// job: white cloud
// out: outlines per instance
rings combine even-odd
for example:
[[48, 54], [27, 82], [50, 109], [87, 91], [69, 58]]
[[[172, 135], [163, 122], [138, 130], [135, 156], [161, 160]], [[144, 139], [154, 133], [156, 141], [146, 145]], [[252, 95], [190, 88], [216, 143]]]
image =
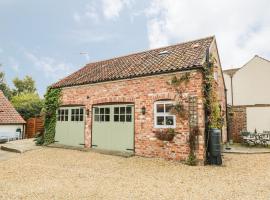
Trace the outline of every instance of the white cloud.
[[9, 57], [8, 60], [9, 65], [8, 66], [14, 71], [18, 73], [19, 71], [19, 65], [16, 59], [12, 57]]
[[115, 19], [119, 17], [121, 11], [126, 7], [130, 8], [133, 5], [134, 1], [135, 0], [102, 0], [102, 8], [103, 14], [106, 19], [111, 20]]
[[152, 48], [165, 45], [171, 42], [189, 40], [212, 35], [216, 35], [220, 54], [223, 63], [223, 67], [227, 68], [232, 66], [239, 67], [256, 54], [261, 54], [270, 56], [270, 27], [270, 14], [269, 9], [270, 5], [270, 1], [266, 0], [254, 1], [256, 0], [240, 0], [236, 1], [232, 0], [223, 1], [207, 0], [202, 1], [192, 0], [152, 0], [150, 7], [146, 9], [146, 15], [147, 19], [149, 46]]
[[72, 65], [67, 63], [61, 62], [56, 61], [54, 58], [48, 57], [39, 57], [34, 54], [30, 52], [25, 52], [25, 55], [28, 60], [33, 63], [34, 67], [46, 76], [54, 79], [55, 80], [59, 78], [61, 78], [71, 73]]
[[79, 12], [75, 12], [73, 15], [73, 18], [75, 22], [80, 23], [84, 22], [85, 21], [91, 20], [93, 22], [98, 23], [100, 19], [100, 18], [99, 14], [97, 10], [97, 6], [95, 2], [91, 2], [91, 3], [86, 5], [85, 8], [85, 10], [80, 13]]
[[82, 44], [93, 43], [105, 41], [117, 37], [112, 33], [101, 33], [95, 32], [86, 28], [84, 29], [79, 29], [71, 31], [66, 37], [70, 40], [74, 41], [77, 43]]

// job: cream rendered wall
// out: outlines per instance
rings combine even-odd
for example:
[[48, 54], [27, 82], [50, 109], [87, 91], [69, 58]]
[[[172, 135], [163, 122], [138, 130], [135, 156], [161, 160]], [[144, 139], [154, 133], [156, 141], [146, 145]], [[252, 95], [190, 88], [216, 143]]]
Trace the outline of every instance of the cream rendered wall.
[[262, 58], [256, 56], [239, 70], [235, 73], [233, 77], [234, 101], [234, 105], [244, 105], [265, 104], [270, 104], [270, 94], [269, 90], [270, 84], [270, 63]]
[[258, 133], [262, 133], [264, 131], [270, 131], [270, 107], [248, 107], [246, 108], [247, 120], [247, 130], [251, 132], [254, 132], [255, 128], [256, 129]]
[[231, 92], [231, 79], [229, 75], [225, 73], [223, 73], [225, 84], [227, 91], [227, 104], [231, 105], [232, 103], [232, 99], [231, 95], [232, 97]]
[[11, 134], [9, 135], [14, 136], [15, 132], [16, 134], [16, 129], [19, 128], [21, 128], [22, 133], [23, 131], [23, 125], [0, 125], [0, 137], [4, 135], [6, 136], [7, 134]]

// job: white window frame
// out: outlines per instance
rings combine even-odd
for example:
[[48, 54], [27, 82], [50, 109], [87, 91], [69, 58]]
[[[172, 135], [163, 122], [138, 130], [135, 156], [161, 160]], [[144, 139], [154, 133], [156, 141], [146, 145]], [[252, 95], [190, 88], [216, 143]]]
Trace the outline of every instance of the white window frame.
[[[158, 113], [157, 110], [157, 104], [171, 104], [175, 105], [175, 102], [171, 101], [156, 101], [154, 104], [154, 128], [176, 128], [176, 117], [175, 115], [170, 113], [171, 112], [165, 112], [165, 105], [164, 108], [164, 113]], [[157, 117], [160, 116], [167, 118], [165, 117], [168, 116], [172, 116], [173, 118], [173, 125], [158, 125], [157, 122]]]

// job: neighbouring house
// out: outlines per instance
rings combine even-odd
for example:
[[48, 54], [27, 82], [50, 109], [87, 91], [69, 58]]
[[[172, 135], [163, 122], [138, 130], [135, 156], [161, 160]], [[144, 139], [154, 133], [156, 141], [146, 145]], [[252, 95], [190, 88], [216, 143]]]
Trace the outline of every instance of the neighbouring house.
[[[210, 54], [217, 61], [214, 68], [215, 74], [216, 91], [222, 114], [226, 114], [225, 87], [215, 37], [208, 37], [202, 39], [128, 55], [88, 64], [78, 71], [52, 85], [51, 88], [62, 88], [61, 100], [62, 104], [57, 113], [55, 141], [61, 144], [76, 146], [83, 146], [87, 148], [108, 149], [106, 150], [132, 152], [136, 155], [150, 157], [158, 157], [175, 160], [185, 160], [188, 156], [190, 150], [188, 142], [191, 123], [196, 124], [200, 132], [197, 141], [196, 157], [203, 162], [205, 158], [205, 116], [203, 84], [204, 79], [203, 72], [203, 65]], [[188, 72], [190, 77], [181, 97], [185, 103], [185, 107], [189, 110], [187, 118], [183, 119], [169, 111], [176, 100], [177, 93], [173, 87], [169, 84], [174, 77], [180, 77]], [[170, 128], [174, 129], [177, 133], [171, 142], [158, 139], [156, 134]], [[222, 141], [227, 141], [226, 124], [222, 130]]]
[[18, 139], [23, 137], [25, 126], [25, 122], [24, 120], [4, 95], [2, 91], [0, 89], [0, 140]]
[[268, 92], [268, 88], [270, 85], [270, 81], [269, 77], [270, 71], [270, 61], [256, 55], [242, 67], [223, 71], [224, 75], [224, 78], [227, 90], [227, 102], [230, 109], [228, 122], [229, 124], [228, 128], [233, 140], [237, 142], [241, 142], [241, 131], [245, 131], [254, 132], [256, 128], [256, 132], [270, 131], [270, 93]]

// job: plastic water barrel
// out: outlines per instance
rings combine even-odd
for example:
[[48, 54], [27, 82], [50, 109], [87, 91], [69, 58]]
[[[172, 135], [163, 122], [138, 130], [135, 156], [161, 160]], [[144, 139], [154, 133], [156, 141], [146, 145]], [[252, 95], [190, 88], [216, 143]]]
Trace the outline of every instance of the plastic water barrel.
[[222, 164], [221, 153], [221, 131], [219, 129], [213, 128], [211, 130], [210, 128], [209, 143], [209, 148], [210, 160], [210, 164], [220, 165]]

